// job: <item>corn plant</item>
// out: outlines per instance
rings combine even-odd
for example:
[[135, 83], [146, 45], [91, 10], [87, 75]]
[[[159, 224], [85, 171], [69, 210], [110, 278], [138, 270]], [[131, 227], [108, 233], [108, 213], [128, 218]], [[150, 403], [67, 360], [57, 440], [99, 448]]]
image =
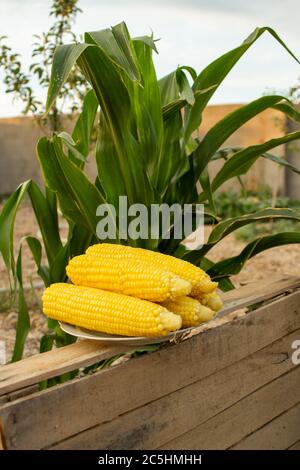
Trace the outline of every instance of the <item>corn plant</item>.
[[[119, 196], [127, 196], [128, 204], [142, 203], [148, 207], [153, 203], [206, 203], [209, 216], [217, 222], [204, 246], [189, 251], [181, 241], [172, 237], [172, 224], [169, 229], [171, 234], [170, 239], [142, 240], [142, 246], [180, 257], [204, 268], [226, 290], [233, 288], [230, 277], [240, 271], [247, 260], [264, 250], [280, 245], [300, 242], [300, 233], [288, 232], [261, 237], [252, 241], [236, 256], [214, 263], [209, 259], [209, 251], [225, 237], [240, 227], [260, 221], [283, 219], [300, 220], [300, 213], [288, 208], [269, 208], [220, 221], [215, 209], [215, 193], [226, 181], [245, 175], [259, 157], [268, 159], [299, 173], [298, 169], [271, 153], [273, 148], [300, 138], [300, 131], [245, 148], [233, 149], [224, 148], [226, 140], [245, 123], [268, 108], [279, 110], [291, 119], [300, 121], [300, 115], [287, 99], [279, 95], [264, 96], [230, 113], [212, 127], [201, 140], [197, 135], [204, 109], [231, 69], [264, 32], [268, 32], [296, 61], [297, 59], [273, 29], [266, 27], [256, 29], [242, 44], [215, 60], [198, 74], [192, 67], [182, 66], [161, 79], [157, 78], [152, 57], [157, 51], [153, 37], [146, 36], [131, 38], [125, 24], [121, 23], [109, 29], [85, 33], [84, 42], [58, 46], [54, 56], [47, 100], [47, 111], [51, 109], [75, 66], [79, 67], [90, 86], [72, 135], [64, 132], [40, 139], [37, 145], [37, 154], [46, 188], [42, 190], [32, 181], [25, 182], [11, 195], [1, 213], [0, 249], [13, 283], [18, 286], [19, 314], [14, 360], [20, 359], [29, 326], [29, 320], [22, 285], [22, 257], [21, 248], [16, 263], [13, 252], [13, 230], [16, 213], [25, 193], [29, 195], [42, 236], [42, 245], [37, 238], [29, 237], [25, 240], [31, 249], [39, 274], [46, 286], [54, 282], [66, 280], [65, 268], [70, 257], [84, 252], [89, 245], [98, 241], [96, 229], [97, 221], [96, 211], [99, 204], [108, 203], [118, 208]], [[96, 120], [98, 131], [98, 139], [95, 154], [98, 174], [94, 182], [89, 179], [85, 171], [92, 129]], [[56, 323], [50, 322], [55, 333], [43, 339], [42, 350], [49, 349], [55, 340], [60, 346], [71, 339], [62, 334]], [[67, 242], [62, 243], [58, 223], [58, 207], [69, 226]], [[224, 164], [212, 180], [209, 172], [210, 162], [223, 158]], [[139, 246], [140, 241], [128, 239], [126, 243]], [[46, 254], [47, 264], [42, 263], [42, 251]]]

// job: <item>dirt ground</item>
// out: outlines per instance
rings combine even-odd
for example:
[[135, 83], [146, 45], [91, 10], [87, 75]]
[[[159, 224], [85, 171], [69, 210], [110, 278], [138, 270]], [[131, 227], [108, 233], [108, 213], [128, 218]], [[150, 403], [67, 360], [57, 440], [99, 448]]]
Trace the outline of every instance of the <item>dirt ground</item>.
[[[299, 276], [300, 272], [300, 245], [289, 245], [272, 249], [258, 255], [254, 258], [250, 260], [241, 273], [233, 278], [234, 283], [237, 286], [250, 281], [265, 279], [270, 279], [274, 276], [282, 275], [282, 277], [289, 276]], [[2, 291], [8, 287], [8, 280], [2, 258], [0, 261], [0, 341], [5, 341], [6, 357], [6, 361], [10, 360], [13, 347], [17, 314], [14, 308], [6, 306], [5, 295]], [[47, 331], [47, 321], [41, 311], [40, 302], [41, 289], [36, 289], [34, 293], [29, 289], [28, 294], [29, 311], [31, 322], [31, 330], [26, 343], [25, 352], [25, 357], [38, 353], [40, 339]], [[29, 205], [25, 203], [17, 216], [15, 233], [16, 247], [23, 236], [28, 235], [33, 235], [39, 237], [39, 232]], [[246, 244], [241, 241], [237, 241], [233, 235], [229, 235], [216, 247], [210, 253], [210, 258], [214, 261], [216, 261], [235, 255], [241, 251]], [[40, 283], [39, 279], [36, 275], [34, 269], [34, 263], [26, 245], [24, 243], [23, 262], [24, 279], [25, 283]], [[206, 227], [206, 238], [210, 231], [210, 227]]]

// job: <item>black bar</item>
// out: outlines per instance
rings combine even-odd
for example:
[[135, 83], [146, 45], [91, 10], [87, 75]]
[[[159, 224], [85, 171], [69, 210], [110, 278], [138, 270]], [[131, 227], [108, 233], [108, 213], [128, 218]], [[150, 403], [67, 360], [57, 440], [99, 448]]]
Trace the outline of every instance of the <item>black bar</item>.
[[142, 466], [146, 468], [150, 466], [158, 467], [168, 464], [175, 467], [189, 465], [195, 467], [217, 465], [251, 465], [255, 464], [270, 465], [273, 463], [287, 465], [288, 463], [299, 462], [299, 455], [294, 451], [194, 451], [162, 451], [158, 450], [136, 451], [78, 451], [0, 451], [0, 469], [6, 469], [8, 464], [14, 464], [22, 466], [29, 465], [31, 469], [36, 468], [40, 469], [43, 464], [47, 466], [53, 464], [73, 464], [78, 467], [82, 466], [84, 469], [91, 468], [103, 468], [109, 466], [116, 466], [120, 468], [134, 469]]

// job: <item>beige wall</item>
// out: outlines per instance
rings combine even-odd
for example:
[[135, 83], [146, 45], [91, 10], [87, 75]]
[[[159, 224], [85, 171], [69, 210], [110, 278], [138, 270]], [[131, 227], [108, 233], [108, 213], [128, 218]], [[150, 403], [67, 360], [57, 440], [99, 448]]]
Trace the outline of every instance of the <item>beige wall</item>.
[[10, 119], [0, 119], [0, 194], [6, 194], [12, 191], [23, 181], [31, 178], [40, 183], [41, 179], [38, 164], [35, 157], [35, 146], [38, 139], [41, 135], [41, 133], [37, 126], [30, 118], [22, 117]]
[[[274, 110], [266, 110], [258, 116], [250, 120], [228, 139], [228, 141], [221, 147], [231, 146], [244, 147], [252, 145], [260, 144], [272, 138], [282, 136], [285, 125], [285, 118], [283, 118], [283, 114]], [[257, 189], [262, 185], [267, 185], [271, 187], [277, 182], [281, 190], [283, 190], [284, 182], [284, 172], [281, 167], [265, 159], [260, 158], [248, 173], [247, 176], [242, 178], [248, 189]], [[203, 121], [200, 128], [200, 136], [204, 135], [213, 125], [227, 114], [235, 110], [241, 105], [236, 104], [234, 105], [213, 105], [206, 108], [203, 117]], [[235, 178], [225, 184], [221, 189], [236, 188], [240, 186]], [[212, 177], [222, 165], [222, 161], [217, 162], [212, 162], [210, 173]], [[285, 150], [283, 145], [271, 151], [272, 153], [279, 156], [284, 156]]]
[[[7, 194], [11, 192], [23, 181], [30, 178], [41, 183], [41, 176], [35, 154], [35, 146], [38, 139], [42, 134], [35, 122], [31, 118], [25, 117], [9, 119], [0, 119], [0, 194]], [[282, 135], [283, 124], [280, 120], [282, 114], [269, 110], [250, 121], [231, 137], [225, 145], [245, 147], [243, 146], [261, 143], [273, 137]], [[263, 184], [271, 185], [278, 180], [282, 189], [284, 182], [284, 175], [282, 170], [278, 170], [277, 166], [261, 158], [254, 166], [247, 176], [246, 183], [248, 187], [254, 189]], [[205, 134], [212, 125], [228, 113], [239, 107], [239, 105], [217, 105], [208, 107], [204, 113], [203, 120], [200, 130], [201, 135]], [[216, 172], [221, 163], [213, 162], [211, 171], [212, 175]], [[92, 177], [95, 172], [95, 167], [91, 159], [89, 172]], [[226, 187], [237, 187], [236, 181], [228, 183]], [[283, 155], [285, 149], [282, 148], [273, 153]], [[71, 126], [69, 121], [67, 127]]]

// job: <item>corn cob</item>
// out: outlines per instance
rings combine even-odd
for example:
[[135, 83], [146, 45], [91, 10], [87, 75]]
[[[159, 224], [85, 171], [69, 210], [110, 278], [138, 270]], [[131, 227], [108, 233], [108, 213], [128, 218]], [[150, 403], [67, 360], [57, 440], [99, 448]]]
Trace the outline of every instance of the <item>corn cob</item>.
[[175, 297], [189, 294], [191, 290], [191, 284], [185, 280], [169, 272], [154, 265], [150, 265], [139, 260], [116, 257], [81, 255], [73, 258], [67, 267], [67, 274], [74, 284], [98, 288], [157, 302], [175, 298]]
[[199, 324], [210, 320], [214, 316], [215, 312], [209, 308], [201, 304], [198, 300], [188, 297], [179, 297], [172, 301], [172, 300], [162, 303], [163, 306], [174, 313], [181, 316], [182, 320], [182, 327], [185, 328], [199, 325]]
[[192, 285], [191, 296], [196, 297], [202, 294], [211, 292], [215, 290], [218, 284], [212, 281], [208, 275], [201, 269], [188, 262], [169, 255], [140, 248], [135, 248], [117, 244], [108, 244], [104, 243], [94, 245], [88, 248], [86, 254], [95, 257], [99, 257], [109, 259], [109, 260], [123, 258], [121, 259], [135, 260], [139, 263], [151, 263], [170, 272], [191, 283]]
[[160, 305], [143, 300], [103, 290], [63, 283], [52, 284], [52, 285], [44, 291], [42, 300], [44, 313], [51, 318], [89, 329], [106, 333], [131, 336], [145, 336], [154, 337], [166, 335], [170, 332], [180, 328], [182, 322], [180, 316], [170, 312], [165, 308]]
[[199, 297], [199, 301], [204, 305], [205, 305], [211, 309], [216, 312], [220, 310], [221, 309], [223, 304], [221, 299], [219, 295], [215, 292], [211, 292], [213, 293], [205, 294]]

